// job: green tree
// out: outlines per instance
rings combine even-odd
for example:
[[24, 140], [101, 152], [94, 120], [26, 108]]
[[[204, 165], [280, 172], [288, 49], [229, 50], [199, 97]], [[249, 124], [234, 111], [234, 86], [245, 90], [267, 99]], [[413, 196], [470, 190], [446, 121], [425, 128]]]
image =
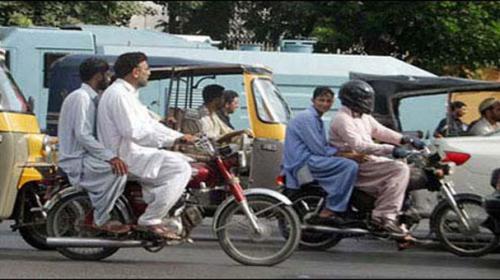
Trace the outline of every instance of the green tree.
[[316, 6], [318, 18], [312, 35], [319, 38], [320, 51], [333, 52], [336, 48], [348, 53], [360, 53], [374, 55], [391, 55], [438, 74], [447, 74], [461, 76], [466, 76], [468, 69], [491, 66], [499, 68], [500, 63], [499, 59], [500, 43], [500, 7], [498, 3], [489, 1], [473, 2], [453, 2], [447, 1], [423, 2], [389, 1], [373, 2], [369, 1], [340, 3], [322, 1]]
[[45, 26], [58, 26], [81, 23], [90, 24], [107, 24], [124, 26], [128, 24], [130, 19], [133, 15], [145, 13], [149, 11], [138, 2], [116, 1], [28, 1], [6, 1], [0, 3], [0, 24], [5, 26], [12, 25], [28, 26], [32, 25]]

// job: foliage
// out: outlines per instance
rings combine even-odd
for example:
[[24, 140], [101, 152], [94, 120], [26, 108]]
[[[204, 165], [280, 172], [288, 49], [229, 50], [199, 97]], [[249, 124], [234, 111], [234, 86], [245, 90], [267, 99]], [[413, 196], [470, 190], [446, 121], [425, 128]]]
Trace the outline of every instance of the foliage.
[[90, 24], [106, 24], [123, 26], [128, 24], [131, 17], [137, 14], [142, 14], [148, 12], [140, 3], [123, 1], [25, 1], [4, 1], [0, 3], [0, 25], [8, 25], [29, 26], [33, 25], [42, 26], [61, 26], [81, 23]]

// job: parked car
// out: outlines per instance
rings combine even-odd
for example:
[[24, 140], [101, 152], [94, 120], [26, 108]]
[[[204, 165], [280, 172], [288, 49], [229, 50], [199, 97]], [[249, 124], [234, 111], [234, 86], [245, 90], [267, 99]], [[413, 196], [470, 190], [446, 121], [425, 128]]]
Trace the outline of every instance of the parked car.
[[483, 196], [491, 195], [492, 191], [489, 185], [490, 177], [494, 169], [497, 168], [500, 161], [500, 130], [483, 136], [476, 136], [454, 137], [435, 139], [433, 143], [443, 157], [444, 155], [446, 160], [454, 162], [456, 166], [453, 173], [450, 177], [455, 186], [456, 192], [463, 192], [474, 193]]

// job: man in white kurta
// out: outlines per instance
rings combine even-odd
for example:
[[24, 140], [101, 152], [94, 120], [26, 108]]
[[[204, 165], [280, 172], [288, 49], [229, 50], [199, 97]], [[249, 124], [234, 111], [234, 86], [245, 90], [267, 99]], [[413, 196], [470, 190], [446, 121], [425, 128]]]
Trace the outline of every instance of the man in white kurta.
[[[332, 120], [329, 135], [329, 143], [342, 151], [352, 151], [368, 155], [367, 161], [359, 164], [358, 179], [354, 186], [376, 197], [375, 207], [372, 213], [372, 221], [390, 231], [394, 233], [406, 233], [397, 225], [396, 218], [401, 209], [405, 193], [409, 180], [409, 167], [402, 162], [388, 158], [395, 150], [395, 146], [399, 146], [403, 136], [399, 133], [384, 127], [370, 115], [373, 108], [374, 91], [369, 84], [361, 81], [354, 80], [343, 85], [338, 93], [343, 105]], [[373, 137], [377, 140], [391, 144], [379, 144], [374, 142]]]
[[138, 88], [146, 85], [150, 74], [146, 56], [141, 53], [126, 53], [119, 57], [113, 67], [118, 78], [105, 92], [100, 102], [98, 112], [98, 134], [105, 146], [122, 157], [128, 165], [130, 177], [137, 179], [143, 187], [143, 199], [148, 205], [145, 211], [138, 219], [138, 225], [146, 227], [157, 234], [167, 233], [168, 229], [161, 225], [162, 219], [181, 196], [191, 176], [191, 168], [185, 156], [179, 153], [160, 149], [172, 147], [176, 141], [185, 137], [184, 135], [163, 125], [156, 119], [152, 118], [145, 106], [140, 102]]
[[73, 186], [81, 187], [88, 191], [94, 210], [94, 223], [102, 229], [119, 233], [130, 230], [125, 225], [117, 225], [116, 221], [110, 221], [110, 213], [118, 197], [122, 194], [127, 177], [125, 164], [117, 157], [117, 153], [107, 148], [97, 140], [95, 130], [96, 108], [99, 96], [96, 90], [103, 90], [110, 83], [106, 73], [109, 67], [106, 61], [92, 58], [83, 62], [80, 67], [80, 76], [83, 81], [81, 87], [68, 95], [63, 103], [60, 114], [58, 128], [59, 147], [58, 156], [58, 165], [67, 175], [70, 182]]

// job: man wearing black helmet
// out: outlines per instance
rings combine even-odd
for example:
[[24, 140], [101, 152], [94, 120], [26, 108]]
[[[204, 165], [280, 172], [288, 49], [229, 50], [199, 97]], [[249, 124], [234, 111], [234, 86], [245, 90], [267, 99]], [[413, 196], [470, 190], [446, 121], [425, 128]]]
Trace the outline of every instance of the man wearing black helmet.
[[[351, 151], [368, 155], [367, 161], [360, 163], [358, 177], [355, 187], [360, 189], [376, 197], [375, 207], [372, 213], [372, 224], [393, 234], [411, 238], [406, 229], [400, 226], [397, 220], [397, 216], [402, 206], [406, 188], [409, 181], [409, 167], [403, 163], [384, 156], [392, 155], [396, 158], [402, 158], [409, 154], [408, 150], [400, 146], [401, 144], [412, 143], [420, 148], [425, 146], [422, 141], [405, 136], [382, 125], [370, 115], [373, 111], [375, 94], [374, 89], [366, 82], [359, 80], [351, 80], [342, 85], [339, 92], [339, 98], [343, 106], [339, 110], [332, 121], [329, 133], [329, 143], [342, 151]], [[382, 142], [391, 144], [379, 144], [374, 142], [373, 138]]]

